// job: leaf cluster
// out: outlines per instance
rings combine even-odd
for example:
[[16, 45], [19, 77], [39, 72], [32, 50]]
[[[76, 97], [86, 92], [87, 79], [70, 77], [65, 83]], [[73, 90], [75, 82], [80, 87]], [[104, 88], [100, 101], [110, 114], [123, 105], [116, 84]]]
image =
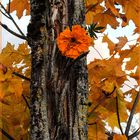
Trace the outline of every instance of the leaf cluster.
[[[88, 132], [89, 136], [89, 140], [104, 140], [109, 138], [116, 140], [125, 140], [129, 137], [130, 138], [136, 137], [139, 133], [139, 129], [134, 132], [130, 135], [130, 128], [134, 114], [140, 112], [139, 103], [140, 105], [139, 98], [138, 89], [140, 85], [140, 65], [139, 61], [140, 51], [140, 38], [137, 39], [137, 43], [133, 45], [129, 45], [129, 48], [125, 49], [125, 45], [129, 42], [127, 37], [118, 37], [119, 42], [115, 43], [106, 35], [104, 34], [102, 42], [107, 44], [109, 51], [110, 55], [108, 58], [96, 59], [88, 65], [89, 81], [89, 99], [88, 122], [89, 127]], [[27, 43], [20, 44], [17, 49], [12, 45], [9, 42], [3, 50], [0, 55], [0, 108], [2, 108], [2, 113], [0, 117], [1, 121], [1, 126], [2, 137], [4, 140], [9, 136], [15, 139], [29, 139], [29, 110], [28, 99], [29, 101], [30, 72], [31, 68], [30, 63], [30, 50], [28, 47]], [[127, 26], [130, 20], [131, 20], [135, 23], [136, 27], [133, 34], [140, 33], [140, 23], [138, 19], [140, 11], [139, 6], [139, 0], [85, 0], [86, 12], [86, 23], [88, 26], [88, 31], [93, 40], [98, 38], [97, 33], [100, 33], [104, 31], [108, 25], [115, 29], [120, 26], [123, 27]], [[7, 7], [9, 16], [12, 11], [16, 11], [18, 18], [22, 18], [24, 10], [26, 10], [26, 15], [30, 15], [29, 11], [30, 7], [29, 4], [29, 0], [13, 0]], [[131, 82], [130, 78], [136, 81], [133, 87], [132, 87], [126, 83]], [[115, 126], [120, 130], [121, 134], [117, 134], [113, 132]], [[121, 125], [124, 121], [127, 125], [125, 132]], [[108, 132], [106, 128], [107, 123], [111, 128], [112, 132]], [[131, 102], [127, 101], [125, 97], [130, 96]], [[127, 88], [127, 91], [122, 90], [123, 88]], [[127, 111], [131, 112], [129, 117]], [[117, 22], [121, 19], [121, 23]], [[124, 61], [127, 59], [129, 61]], [[103, 49], [101, 45], [101, 49]]]

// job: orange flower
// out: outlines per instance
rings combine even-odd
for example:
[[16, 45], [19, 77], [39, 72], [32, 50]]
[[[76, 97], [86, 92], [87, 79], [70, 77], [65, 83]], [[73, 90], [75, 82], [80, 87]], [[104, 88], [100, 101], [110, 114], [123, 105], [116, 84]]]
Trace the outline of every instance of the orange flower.
[[57, 42], [59, 50], [62, 52], [62, 55], [75, 59], [83, 53], [87, 51], [90, 45], [92, 45], [92, 38], [87, 34], [86, 30], [79, 25], [76, 25], [72, 26], [72, 31], [68, 28], [70, 27], [66, 28], [63, 32], [61, 32], [57, 39]]

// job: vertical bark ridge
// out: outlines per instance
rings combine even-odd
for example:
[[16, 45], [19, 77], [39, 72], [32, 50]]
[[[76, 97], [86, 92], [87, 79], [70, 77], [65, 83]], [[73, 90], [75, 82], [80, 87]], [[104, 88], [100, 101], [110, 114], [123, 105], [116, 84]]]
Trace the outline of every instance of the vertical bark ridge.
[[46, 67], [45, 65], [44, 56], [45, 48], [47, 44], [46, 40], [46, 5], [46, 1], [44, 0], [41, 1], [37, 0], [30, 0], [31, 8], [31, 21], [29, 25], [28, 26], [28, 42], [31, 47], [31, 61], [32, 66], [31, 73], [31, 93], [30, 108], [31, 120], [30, 118], [31, 126], [31, 139], [36, 140], [42, 140], [44, 139], [49, 140], [48, 120], [47, 115], [48, 117], [47, 110], [48, 110], [47, 107], [46, 96], [47, 98], [46, 91], [46, 78], [45, 71]]

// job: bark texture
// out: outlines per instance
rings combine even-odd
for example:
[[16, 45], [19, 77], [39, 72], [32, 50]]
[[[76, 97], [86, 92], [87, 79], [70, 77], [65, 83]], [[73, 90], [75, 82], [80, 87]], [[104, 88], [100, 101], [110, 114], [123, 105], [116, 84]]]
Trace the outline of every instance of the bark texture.
[[29, 44], [31, 47], [32, 62], [31, 83], [31, 100], [30, 104], [31, 120], [31, 139], [34, 140], [87, 140], [87, 105], [86, 105], [88, 93], [88, 76], [87, 71], [86, 58], [84, 57], [76, 61], [66, 57], [62, 56], [57, 47], [56, 42], [56, 38], [59, 34], [67, 26], [71, 26], [75, 24], [83, 24], [84, 22], [85, 9], [84, 6], [84, 0], [30, 0], [31, 8], [31, 21], [28, 27], [28, 36]]

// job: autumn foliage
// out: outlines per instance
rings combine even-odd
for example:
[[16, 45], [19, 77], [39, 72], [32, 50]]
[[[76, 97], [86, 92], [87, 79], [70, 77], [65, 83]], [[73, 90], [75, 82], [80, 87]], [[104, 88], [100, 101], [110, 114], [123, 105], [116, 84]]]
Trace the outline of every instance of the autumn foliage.
[[[105, 27], [103, 28], [98, 28], [100, 32], [97, 32], [93, 29], [93, 33], [98, 37], [98, 33], [102, 33], [102, 42], [107, 44], [110, 56], [106, 58], [99, 59], [95, 58], [88, 66], [89, 88], [89, 92], [88, 129], [88, 140], [107, 140], [108, 137], [111, 137], [115, 140], [126, 140], [129, 136], [132, 138], [134, 132], [140, 131], [136, 129], [130, 132], [129, 125], [132, 125], [131, 120], [135, 114], [140, 112], [139, 94], [138, 92], [140, 84], [140, 64], [139, 60], [140, 56], [140, 37], [136, 38], [134, 44], [130, 45], [131, 40], [124, 36], [117, 38], [119, 43], [114, 43], [108, 36], [108, 34], [104, 32], [107, 28], [107, 26], [111, 26], [111, 28], [116, 29], [119, 27], [125, 28], [132, 19], [136, 27], [132, 34], [135, 35], [140, 33], [140, 21], [137, 19], [140, 15], [140, 0], [85, 0], [86, 12], [86, 24], [90, 26], [91, 24], [96, 23], [97, 27]], [[31, 68], [30, 63], [30, 49], [26, 41], [15, 49], [15, 46], [9, 43], [5, 46], [0, 55], [0, 107], [2, 110], [0, 116], [0, 126], [1, 132], [6, 132], [12, 137], [16, 139], [29, 139], [29, 108], [28, 104], [30, 95], [29, 93], [30, 85], [30, 72]], [[79, 56], [83, 53], [88, 51], [89, 46], [94, 48], [94, 42], [98, 39], [92, 38], [82, 26], [78, 25], [72, 26], [72, 30], [68, 27], [58, 36], [57, 41], [58, 48], [64, 56], [76, 59]], [[10, 13], [16, 10], [16, 14], [19, 19], [23, 16], [24, 9], [29, 16], [29, 0], [12, 0], [10, 6]], [[115, 126], [119, 129], [119, 135], [114, 132]], [[1, 133], [3, 140], [7, 139], [4, 133]], [[106, 124], [111, 127], [111, 132], [106, 128]], [[127, 125], [127, 129], [121, 125], [122, 122]], [[129, 96], [131, 100], [130, 102], [125, 98]], [[100, 50], [105, 49], [101, 45]]]

